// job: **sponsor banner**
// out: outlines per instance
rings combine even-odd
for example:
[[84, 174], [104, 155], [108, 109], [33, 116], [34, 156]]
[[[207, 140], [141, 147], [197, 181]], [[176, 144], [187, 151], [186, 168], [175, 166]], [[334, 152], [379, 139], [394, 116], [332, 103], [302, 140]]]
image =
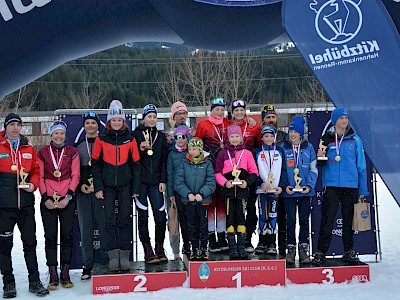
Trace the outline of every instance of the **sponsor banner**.
[[190, 288], [207, 288], [234, 287], [238, 288], [246, 286], [269, 285], [273, 286], [278, 285], [284, 286], [286, 278], [286, 260], [252, 260], [250, 261], [218, 261], [196, 262], [190, 262], [189, 273]]
[[277, 3], [283, 1], [281, 0], [194, 0], [195, 2], [199, 2], [208, 4], [224, 6], [256, 6], [272, 4]]
[[[365, 149], [380, 174], [399, 204], [400, 204], [400, 188], [399, 155], [394, 154], [393, 149], [399, 148], [399, 143], [387, 137], [400, 135], [400, 127], [393, 124], [393, 120], [397, 120], [400, 113], [400, 95], [398, 85], [400, 78], [400, 36], [390, 16], [381, 0], [284, 0], [282, 9], [283, 25], [303, 57], [336, 106], [348, 108], [352, 124], [363, 141]], [[399, 9], [400, 4], [393, 1], [384, 1], [398, 23], [399, 19], [395, 11]]]
[[324, 284], [343, 283], [356, 282], [365, 283], [370, 281], [370, 277], [369, 266], [368, 265], [364, 266], [354, 266], [332, 267], [321, 267], [303, 268], [299, 268], [287, 269], [287, 279], [292, 283], [297, 284], [320, 283]]
[[128, 293], [133, 292], [147, 292], [156, 291], [167, 288], [182, 287], [187, 278], [187, 272], [159, 272], [155, 273], [127, 274], [92, 276], [92, 294]]
[[[376, 234], [374, 192], [372, 181], [372, 165], [367, 155], [367, 184], [370, 195], [365, 199], [371, 203], [371, 230], [363, 232], [355, 232], [354, 241], [355, 250], [360, 254], [377, 254], [377, 241]], [[321, 218], [322, 217], [321, 210], [323, 198], [322, 175], [322, 169], [320, 166], [316, 188], [316, 195], [312, 199], [311, 222], [311, 228], [312, 250], [314, 254], [317, 250], [318, 240]], [[321, 136], [332, 126], [330, 119], [331, 112], [326, 112], [312, 112], [308, 114], [308, 139], [310, 143], [314, 145], [317, 152], [317, 150]], [[342, 229], [343, 225], [341, 214], [341, 205], [339, 205], [332, 232], [332, 238], [330, 246], [326, 254], [329, 255], [343, 255]]]

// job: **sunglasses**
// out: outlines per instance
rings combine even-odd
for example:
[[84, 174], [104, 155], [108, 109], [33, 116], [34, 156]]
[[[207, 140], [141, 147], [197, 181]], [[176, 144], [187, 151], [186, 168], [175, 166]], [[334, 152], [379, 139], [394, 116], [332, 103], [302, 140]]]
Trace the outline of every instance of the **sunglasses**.
[[214, 105], [225, 105], [225, 100], [222, 98], [215, 98], [217, 99], [214, 99], [210, 102]]
[[61, 125], [65, 127], [66, 128], [67, 128], [67, 124], [63, 121], [60, 120], [53, 122], [52, 126], [59, 125]]
[[121, 115], [123, 114], [123, 110], [119, 108], [116, 108], [109, 110], [109, 114], [112, 115]]
[[187, 136], [182, 134], [178, 134], [174, 136], [174, 139], [177, 140], [182, 140], [187, 138]]
[[86, 112], [84, 115], [85, 118], [89, 117], [93, 117], [93, 118], [97, 117], [96, 113], [92, 112]]
[[237, 100], [235, 101], [234, 101], [232, 105], [234, 106], [232, 107], [243, 107], [245, 106], [245, 102], [242, 100]]
[[179, 112], [175, 113], [175, 116], [181, 116], [188, 115], [188, 112]]

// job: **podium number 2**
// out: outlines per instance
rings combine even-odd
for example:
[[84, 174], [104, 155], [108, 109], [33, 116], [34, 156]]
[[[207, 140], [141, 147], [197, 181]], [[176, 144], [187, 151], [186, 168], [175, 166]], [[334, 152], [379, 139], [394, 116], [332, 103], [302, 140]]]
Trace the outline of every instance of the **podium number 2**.
[[239, 272], [235, 274], [232, 278], [233, 281], [236, 280], [236, 288], [240, 288], [241, 286], [241, 272]]
[[147, 277], [143, 275], [136, 275], [133, 280], [135, 281], [139, 281], [139, 282], [135, 287], [133, 291], [136, 292], [147, 292], [147, 287], [144, 287], [147, 281]]
[[327, 278], [321, 281], [324, 283], [334, 283], [335, 280], [333, 274], [333, 270], [331, 269], [325, 269], [322, 271], [322, 275], [323, 273], [326, 277]]

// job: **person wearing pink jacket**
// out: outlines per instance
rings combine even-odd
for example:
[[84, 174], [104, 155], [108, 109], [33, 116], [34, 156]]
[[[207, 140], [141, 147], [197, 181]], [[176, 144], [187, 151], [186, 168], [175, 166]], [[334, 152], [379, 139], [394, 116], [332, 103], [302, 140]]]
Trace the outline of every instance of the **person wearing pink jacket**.
[[[67, 125], [61, 121], [55, 121], [50, 128], [50, 132], [51, 140], [50, 145], [42, 147], [38, 153], [38, 158], [40, 169], [40, 178], [39, 189], [42, 196], [41, 201], [41, 213], [45, 236], [45, 241], [46, 263], [49, 269], [49, 273], [50, 277], [48, 290], [56, 290], [60, 280], [63, 288], [71, 288], [73, 284], [70, 279], [69, 270], [69, 266], [71, 262], [73, 241], [73, 224], [76, 205], [73, 197], [80, 180], [80, 162], [79, 155], [75, 147], [65, 145]], [[61, 270], [59, 279], [57, 271], [58, 262], [57, 257], [58, 221], [60, 222], [61, 230], [60, 236], [61, 244]]]
[[248, 257], [245, 248], [246, 227], [245, 224], [245, 206], [249, 196], [249, 188], [258, 176], [258, 172], [257, 167], [251, 152], [245, 148], [241, 128], [236, 125], [232, 125], [227, 128], [228, 143], [225, 148], [220, 151], [217, 158], [215, 166], [215, 173], [217, 184], [222, 185], [221, 194], [221, 198], [226, 199], [226, 223], [229, 252], [230, 259], [247, 259]]

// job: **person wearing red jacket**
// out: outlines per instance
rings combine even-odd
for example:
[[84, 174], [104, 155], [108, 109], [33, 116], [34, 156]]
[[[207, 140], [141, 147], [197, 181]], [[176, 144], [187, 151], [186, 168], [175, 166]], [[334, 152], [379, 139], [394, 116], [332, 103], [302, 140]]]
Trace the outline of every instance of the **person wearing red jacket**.
[[[92, 154], [92, 173], [94, 181], [94, 189], [96, 198], [103, 202], [104, 206], [105, 221], [104, 236], [102, 240], [104, 243], [104, 252], [108, 253], [109, 261], [109, 270], [113, 272], [121, 270], [130, 270], [130, 266], [129, 255], [132, 248], [130, 238], [130, 217], [132, 210], [132, 198], [137, 197], [140, 193], [140, 158], [135, 139], [129, 133], [129, 129], [125, 121], [125, 114], [122, 107], [122, 103], [118, 100], [113, 100], [110, 105], [107, 117], [106, 130], [105, 134], [96, 138]], [[116, 208], [115, 202], [118, 198], [118, 212], [116, 216], [115, 212]], [[118, 240], [116, 236], [117, 231]]]
[[19, 228], [23, 245], [24, 256], [28, 271], [29, 291], [39, 296], [45, 296], [50, 292], [41, 284], [38, 268], [36, 249], [37, 244], [36, 233], [35, 212], [34, 203], [35, 199], [33, 193], [39, 185], [39, 166], [35, 149], [28, 141], [26, 137], [20, 134], [22, 126], [22, 120], [17, 114], [11, 113], [5, 118], [4, 129], [0, 134], [0, 214], [1, 218], [0, 227], [0, 266], [3, 277], [3, 298], [14, 298], [17, 294], [12, 265], [12, 259], [11, 255], [13, 244], [13, 235], [15, 224]]
[[[42, 196], [40, 207], [45, 236], [45, 241], [46, 263], [49, 268], [49, 274], [50, 276], [48, 290], [56, 290], [60, 280], [63, 288], [69, 288], [73, 287], [69, 273], [69, 267], [72, 256], [73, 236], [72, 232], [76, 206], [73, 196], [80, 180], [80, 162], [79, 155], [75, 147], [65, 145], [67, 125], [62, 121], [55, 121], [50, 128], [50, 132], [51, 140], [50, 145], [44, 147], [39, 150], [38, 155], [40, 170], [40, 183], [39, 188]], [[58, 223], [60, 223], [61, 257], [61, 270], [59, 278], [57, 271], [58, 262], [57, 257]]]

